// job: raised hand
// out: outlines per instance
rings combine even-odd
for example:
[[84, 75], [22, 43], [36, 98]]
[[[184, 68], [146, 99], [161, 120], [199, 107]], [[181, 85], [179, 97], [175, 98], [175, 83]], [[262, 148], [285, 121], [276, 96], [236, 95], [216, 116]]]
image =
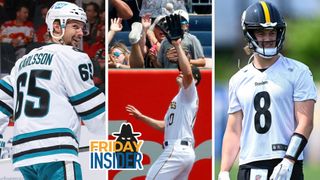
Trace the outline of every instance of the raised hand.
[[122, 25], [122, 18], [113, 18], [115, 19], [111, 19], [110, 31], [118, 32], [122, 30], [123, 26]]
[[149, 29], [150, 25], [151, 27], [151, 14], [146, 14], [142, 17], [141, 22], [144, 30], [145, 28], [145, 30]]

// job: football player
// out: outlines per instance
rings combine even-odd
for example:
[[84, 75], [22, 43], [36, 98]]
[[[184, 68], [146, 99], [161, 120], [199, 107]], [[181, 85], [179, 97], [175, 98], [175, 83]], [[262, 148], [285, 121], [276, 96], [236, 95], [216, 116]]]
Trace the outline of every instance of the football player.
[[306, 145], [313, 127], [313, 120], [314, 104], [316, 100], [316, 88], [313, 79], [312, 74], [307, 66], [300, 62], [284, 56], [280, 53], [285, 38], [286, 24], [283, 18], [276, 7], [270, 2], [260, 1], [248, 7], [242, 14], [242, 27], [244, 35], [248, 43], [248, 47], [253, 53], [250, 63], [240, 70], [230, 79], [229, 86], [229, 115], [222, 148], [222, 155], [221, 170], [219, 174], [219, 180], [230, 180], [229, 172], [239, 152], [239, 164], [238, 179], [254, 179], [259, 176], [262, 179], [283, 180], [296, 179], [303, 179], [302, 160], [303, 162], [303, 150]]

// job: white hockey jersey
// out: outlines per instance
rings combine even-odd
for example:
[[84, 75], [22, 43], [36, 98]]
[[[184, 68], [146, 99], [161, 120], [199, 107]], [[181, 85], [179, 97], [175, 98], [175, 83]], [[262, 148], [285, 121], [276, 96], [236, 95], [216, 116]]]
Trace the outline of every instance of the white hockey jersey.
[[172, 140], [176, 140], [180, 139], [188, 141], [194, 143], [193, 127], [195, 122], [198, 109], [198, 96], [196, 87], [194, 81], [193, 81], [191, 85], [187, 89], [181, 88], [178, 93], [171, 102], [164, 118], [165, 120], [165, 141]]
[[[17, 61], [10, 75], [0, 81], [0, 114], [1, 122], [7, 122], [3, 115], [11, 116], [13, 113], [15, 122], [14, 128], [13, 147], [13, 163], [15, 167], [27, 166], [39, 163], [58, 161], [74, 161], [78, 162], [78, 151], [81, 121], [81, 119], [91, 132], [105, 135], [105, 96], [93, 83], [93, 67], [88, 55], [70, 46], [56, 44], [52, 44], [35, 49]], [[3, 126], [0, 122], [0, 133], [2, 133]]]
[[[263, 72], [256, 69], [252, 63], [247, 65], [239, 71], [231, 78], [229, 86], [229, 114], [241, 110], [243, 114], [239, 161], [240, 165], [255, 161], [272, 159], [277, 158], [283, 158], [292, 135], [297, 126], [294, 114], [294, 102], [308, 100], [316, 100], [317, 96], [315, 84], [314, 85], [312, 74], [307, 66], [297, 61], [282, 56], [270, 67]], [[303, 159], [303, 154], [301, 154], [298, 159]]]

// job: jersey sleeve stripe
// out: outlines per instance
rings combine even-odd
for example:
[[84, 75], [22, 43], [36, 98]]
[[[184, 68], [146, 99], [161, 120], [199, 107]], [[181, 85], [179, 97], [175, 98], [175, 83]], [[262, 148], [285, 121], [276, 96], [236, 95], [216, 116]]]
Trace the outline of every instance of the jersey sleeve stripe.
[[105, 112], [105, 104], [104, 102], [99, 105], [87, 111], [79, 113], [78, 114], [81, 118], [83, 120], [88, 120], [93, 118], [99, 115], [104, 112]]
[[56, 133], [44, 134], [31, 137], [21, 139], [14, 141], [13, 141], [12, 145], [17, 145], [28, 142], [36, 140], [47, 139], [47, 138], [62, 137], [68, 136], [72, 138], [79, 144], [79, 143], [72, 133], [68, 132], [58, 132]]
[[78, 143], [78, 141], [73, 131], [67, 128], [56, 128], [54, 129], [49, 129], [38, 131], [33, 132], [29, 133], [21, 134], [14, 137], [13, 138], [13, 142], [15, 141], [19, 141], [24, 139], [31, 138], [47, 134], [52, 134], [63, 133], [67, 133], [72, 134], [72, 136]]
[[56, 154], [72, 154], [76, 156], [78, 156], [78, 149], [75, 147], [71, 145], [57, 145], [59, 146], [54, 146], [42, 148], [34, 149], [18, 153], [14, 154], [13, 155], [13, 163], [15, 163], [22, 160], [33, 158], [41, 156], [44, 156]]
[[97, 96], [101, 93], [99, 89], [98, 91], [94, 92], [93, 93], [89, 95], [84, 98], [80, 99], [76, 101], [71, 101], [71, 103], [73, 106], [78, 105], [91, 99]]
[[0, 111], [9, 117], [12, 116], [13, 112], [13, 109], [2, 101], [0, 99]]
[[10, 96], [11, 97], [13, 97], [13, 90], [12, 86], [11, 86], [6, 82], [4, 80], [0, 80], [0, 89]]
[[68, 99], [70, 99], [70, 103], [73, 105], [77, 105], [90, 99], [101, 93], [99, 89], [96, 87], [94, 87], [77, 95], [73, 96]]

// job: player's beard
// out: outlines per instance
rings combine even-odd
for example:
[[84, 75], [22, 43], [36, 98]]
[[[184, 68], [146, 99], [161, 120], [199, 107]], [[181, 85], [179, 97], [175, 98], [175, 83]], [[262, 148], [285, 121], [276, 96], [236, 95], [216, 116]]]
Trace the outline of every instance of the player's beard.
[[83, 38], [80, 37], [72, 36], [71, 40], [69, 45], [74, 46], [72, 47], [80, 48], [81, 40]]
[[257, 41], [257, 44], [262, 48], [275, 48], [276, 46], [276, 40], [272, 40], [270, 41]]
[[66, 45], [72, 46], [76, 48], [80, 48], [81, 41], [82, 39], [81, 37], [77, 37], [74, 35], [70, 37], [66, 36], [64, 36], [61, 40], [60, 38], [60, 43]]

